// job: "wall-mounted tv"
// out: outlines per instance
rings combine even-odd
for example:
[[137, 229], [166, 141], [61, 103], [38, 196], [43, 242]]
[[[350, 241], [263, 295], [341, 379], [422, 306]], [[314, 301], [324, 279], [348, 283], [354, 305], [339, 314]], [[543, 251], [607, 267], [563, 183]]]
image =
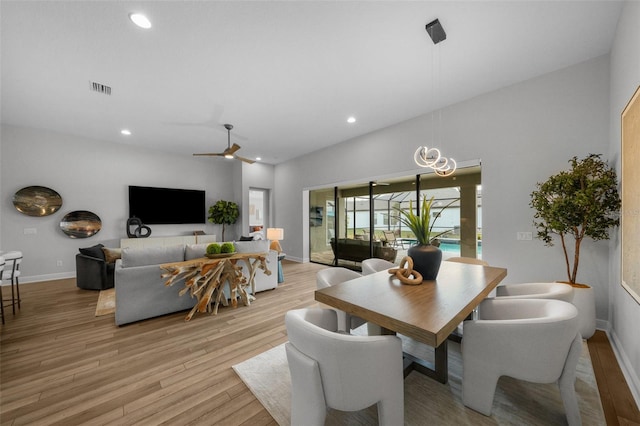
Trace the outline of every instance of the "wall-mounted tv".
[[137, 217], [145, 224], [149, 225], [156, 224], [201, 224], [206, 222], [205, 191], [201, 190], [176, 189], [138, 186], [129, 186], [129, 217]]

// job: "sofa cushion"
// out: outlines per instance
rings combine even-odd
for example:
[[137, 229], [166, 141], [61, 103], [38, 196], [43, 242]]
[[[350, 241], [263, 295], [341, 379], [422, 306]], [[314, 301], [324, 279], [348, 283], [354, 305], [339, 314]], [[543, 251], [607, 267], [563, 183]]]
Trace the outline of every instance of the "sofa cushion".
[[103, 260], [105, 260], [105, 256], [102, 250], [103, 246], [103, 244], [98, 244], [91, 247], [85, 248], [79, 248], [80, 253], [84, 255], [96, 258]]
[[122, 248], [122, 265], [124, 268], [131, 267], [151, 265], [184, 261], [184, 245], [178, 245], [174, 246], [164, 246], [141, 248]]
[[185, 250], [185, 260], [190, 260], [205, 257], [206, 251], [207, 246], [212, 243], [203, 243], [199, 244], [190, 244], [186, 245]]
[[255, 240], [253, 241], [239, 241], [234, 243], [236, 250], [236, 252], [241, 253], [263, 253], [269, 251], [269, 246], [270, 242], [267, 240]]

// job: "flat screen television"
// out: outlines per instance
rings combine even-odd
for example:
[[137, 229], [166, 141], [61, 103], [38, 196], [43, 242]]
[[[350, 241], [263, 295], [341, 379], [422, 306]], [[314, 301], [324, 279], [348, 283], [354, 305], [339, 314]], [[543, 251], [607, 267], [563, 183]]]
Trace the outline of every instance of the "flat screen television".
[[176, 189], [138, 186], [129, 186], [129, 217], [138, 217], [142, 223], [147, 225], [160, 224], [201, 224], [206, 223], [205, 190]]

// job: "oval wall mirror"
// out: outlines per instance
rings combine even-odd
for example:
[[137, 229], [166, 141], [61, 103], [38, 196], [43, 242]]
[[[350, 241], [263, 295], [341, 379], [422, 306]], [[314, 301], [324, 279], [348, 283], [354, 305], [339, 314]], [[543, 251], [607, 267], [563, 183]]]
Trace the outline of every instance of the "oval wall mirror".
[[47, 216], [53, 214], [61, 208], [62, 204], [62, 198], [55, 190], [41, 186], [29, 186], [19, 190], [14, 194], [13, 203], [16, 209], [22, 213], [29, 216]]
[[95, 214], [88, 211], [74, 211], [65, 215], [60, 224], [60, 228], [65, 234], [71, 238], [87, 238], [92, 236], [101, 230], [101, 219]]

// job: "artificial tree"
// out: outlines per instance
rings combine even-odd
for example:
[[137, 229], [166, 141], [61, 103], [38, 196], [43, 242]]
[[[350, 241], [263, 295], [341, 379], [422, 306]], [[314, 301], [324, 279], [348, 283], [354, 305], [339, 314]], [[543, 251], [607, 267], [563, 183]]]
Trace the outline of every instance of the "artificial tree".
[[225, 241], [225, 225], [230, 225], [235, 224], [239, 216], [239, 206], [234, 202], [222, 200], [218, 200], [214, 205], [210, 206], [208, 211], [209, 215], [208, 220], [213, 223], [222, 225], [222, 241]]
[[[574, 156], [570, 161], [571, 169], [551, 176], [545, 182], [536, 184], [536, 190], [532, 192], [530, 206], [535, 209], [534, 224], [537, 229], [537, 238], [543, 240], [547, 246], [553, 246], [553, 233], [560, 237], [565, 258], [569, 284], [575, 285], [579, 265], [580, 247], [585, 236], [595, 240], [609, 240], [609, 228], [619, 225], [620, 200], [616, 172], [601, 159], [601, 154], [590, 154], [581, 160]], [[573, 261], [571, 264], [567, 240], [568, 237], [573, 237]]]

